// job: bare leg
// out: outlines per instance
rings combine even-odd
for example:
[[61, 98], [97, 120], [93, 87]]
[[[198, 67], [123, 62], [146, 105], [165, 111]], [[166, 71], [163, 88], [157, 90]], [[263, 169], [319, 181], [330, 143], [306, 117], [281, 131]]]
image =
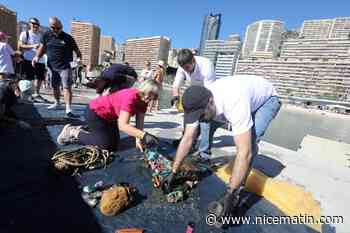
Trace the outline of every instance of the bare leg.
[[53, 87], [53, 92], [55, 100], [55, 101], [58, 105], [60, 101], [60, 87], [55, 87], [54, 89]]
[[67, 87], [69, 88], [64, 88], [64, 98], [66, 106], [66, 113], [71, 112], [72, 95], [72, 92], [71, 87]]
[[34, 79], [35, 93], [37, 95], [39, 95], [42, 82], [42, 80], [36, 79], [35, 81]]

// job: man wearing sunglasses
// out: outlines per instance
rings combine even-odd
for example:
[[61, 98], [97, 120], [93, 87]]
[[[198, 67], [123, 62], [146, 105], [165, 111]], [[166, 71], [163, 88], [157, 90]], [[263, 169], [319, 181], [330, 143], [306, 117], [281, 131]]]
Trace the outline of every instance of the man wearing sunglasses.
[[187, 89], [183, 96], [184, 119], [185, 125], [185, 132], [177, 150], [175, 159], [173, 165], [173, 173], [166, 178], [162, 185], [164, 190], [171, 191], [172, 184], [176, 173], [185, 157], [189, 153], [192, 143], [197, 135], [198, 128], [201, 121], [209, 121], [214, 119], [222, 121], [228, 121], [232, 126], [232, 131], [233, 141], [237, 151], [227, 191], [224, 197], [212, 205], [217, 212], [214, 214], [221, 215], [230, 215], [238, 206], [240, 199], [240, 193], [244, 186], [245, 181], [250, 169], [252, 160], [258, 152], [258, 148], [257, 144], [259, 140], [264, 134], [270, 123], [275, 117], [279, 111], [281, 104], [275, 89], [271, 83], [262, 77], [250, 75], [235, 75], [217, 80], [210, 85], [208, 89], [202, 86], [192, 86]]
[[34, 68], [31, 63], [40, 45], [40, 40], [41, 42], [42, 35], [40, 31], [40, 23], [38, 19], [33, 17], [29, 21], [29, 30], [24, 31], [20, 34], [18, 44], [19, 49], [23, 52], [24, 61], [23, 64], [23, 70], [25, 75], [25, 79], [30, 80], [30, 81], [34, 80], [34, 91], [33, 100], [37, 102], [47, 102], [47, 100], [43, 98], [40, 94], [40, 90], [42, 82], [45, 78], [46, 67], [45, 66], [45, 62], [43, 58], [41, 58]]
[[71, 109], [72, 95], [72, 90], [71, 88], [73, 83], [72, 72], [71, 68], [70, 63], [73, 59], [73, 50], [79, 59], [81, 59], [81, 54], [79, 49], [75, 41], [72, 36], [66, 33], [62, 30], [63, 28], [61, 21], [55, 17], [51, 17], [49, 20], [49, 25], [51, 30], [45, 33], [42, 38], [41, 43], [35, 57], [34, 57], [31, 64], [35, 67], [41, 56], [46, 52], [48, 61], [48, 66], [52, 73], [51, 84], [53, 88], [53, 92], [55, 99], [55, 103], [49, 106], [48, 109], [59, 109], [60, 105], [60, 86], [62, 85], [64, 92], [64, 98], [66, 106], [66, 117], [78, 117], [73, 114]]

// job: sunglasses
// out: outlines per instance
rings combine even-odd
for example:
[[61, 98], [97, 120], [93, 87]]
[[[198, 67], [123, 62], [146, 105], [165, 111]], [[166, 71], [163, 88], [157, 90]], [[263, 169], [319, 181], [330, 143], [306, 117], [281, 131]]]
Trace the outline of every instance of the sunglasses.
[[51, 29], [55, 31], [58, 31], [62, 28], [60, 27], [50, 26]]
[[29, 22], [33, 25], [36, 26], [40, 26], [40, 24], [33, 22]]

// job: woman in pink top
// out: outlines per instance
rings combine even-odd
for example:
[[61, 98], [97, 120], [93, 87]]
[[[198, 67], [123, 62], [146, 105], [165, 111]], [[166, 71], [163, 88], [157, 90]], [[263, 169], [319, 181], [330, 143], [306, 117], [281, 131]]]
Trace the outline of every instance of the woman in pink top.
[[[158, 143], [158, 139], [154, 136], [143, 131], [145, 113], [149, 102], [158, 98], [160, 87], [156, 81], [152, 80], [147, 80], [141, 84], [138, 88], [128, 88], [111, 94], [106, 96], [100, 96], [90, 102], [86, 112], [86, 119], [89, 131], [82, 130], [82, 126], [76, 126], [66, 125], [58, 137], [57, 142], [62, 145], [78, 141], [81, 145], [96, 145], [102, 149], [113, 151], [117, 149], [119, 141], [119, 129], [127, 134], [136, 138], [136, 147], [142, 151], [144, 146], [151, 146]], [[130, 118], [135, 115], [136, 117], [136, 127], [130, 124]]]

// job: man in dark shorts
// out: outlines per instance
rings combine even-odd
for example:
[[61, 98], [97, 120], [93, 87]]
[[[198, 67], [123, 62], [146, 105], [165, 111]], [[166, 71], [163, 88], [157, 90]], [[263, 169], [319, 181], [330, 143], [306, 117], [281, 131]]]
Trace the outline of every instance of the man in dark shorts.
[[45, 64], [44, 58], [43, 56], [33, 68], [32, 64], [32, 60], [36, 54], [38, 47], [39, 49], [41, 38], [42, 40], [42, 35], [40, 31], [39, 32], [40, 26], [40, 21], [36, 18], [30, 18], [29, 23], [31, 29], [22, 32], [19, 37], [18, 45], [19, 49], [23, 52], [24, 61], [23, 62], [23, 71], [25, 75], [25, 79], [30, 81], [34, 80], [34, 91], [33, 100], [37, 102], [47, 102], [47, 100], [43, 98], [40, 94], [40, 90], [42, 82], [45, 78], [46, 69]]
[[60, 86], [62, 85], [64, 92], [64, 98], [66, 106], [66, 117], [76, 117], [72, 112], [71, 106], [72, 98], [72, 90], [71, 88], [73, 83], [72, 74], [70, 63], [73, 59], [73, 50], [79, 59], [81, 59], [81, 54], [79, 49], [73, 37], [66, 33], [62, 29], [63, 27], [61, 22], [57, 17], [52, 17], [49, 19], [49, 23], [51, 30], [47, 32], [43, 35], [41, 43], [36, 55], [32, 60], [32, 64], [34, 67], [39, 60], [42, 55], [46, 52], [48, 61], [48, 66], [52, 73], [51, 83], [55, 100], [54, 104], [50, 105], [48, 109], [58, 110], [60, 106]]

